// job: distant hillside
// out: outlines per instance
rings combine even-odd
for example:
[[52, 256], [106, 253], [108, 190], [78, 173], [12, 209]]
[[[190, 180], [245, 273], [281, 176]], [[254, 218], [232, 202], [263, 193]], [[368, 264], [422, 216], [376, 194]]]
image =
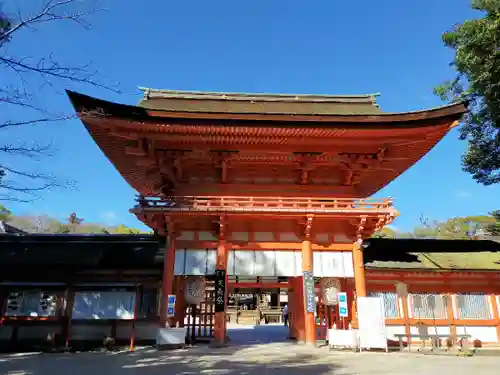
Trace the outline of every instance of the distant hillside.
[[129, 234], [152, 233], [152, 231], [144, 231], [134, 228], [130, 228], [122, 224], [116, 226], [112, 226], [96, 223], [87, 222], [82, 218], [78, 217], [76, 213], [70, 214], [67, 220], [61, 221], [55, 218], [45, 215], [16, 215], [4, 206], [0, 204], [0, 220], [4, 221], [17, 228], [30, 233], [68, 233], [91, 234], [105, 233], [114, 234]]

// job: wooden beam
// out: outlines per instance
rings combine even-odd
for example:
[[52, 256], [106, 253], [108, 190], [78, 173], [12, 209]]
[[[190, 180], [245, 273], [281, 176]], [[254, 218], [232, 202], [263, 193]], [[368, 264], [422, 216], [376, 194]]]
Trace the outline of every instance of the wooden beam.
[[279, 283], [279, 282], [274, 283], [268, 282], [270, 283], [264, 282], [231, 282], [228, 284], [230, 289], [240, 288], [257, 289], [289, 289], [292, 287], [290, 283], [286, 282], [283, 282]]
[[[231, 241], [227, 244], [230, 250], [265, 250], [288, 251], [300, 251], [302, 244], [299, 242], [251, 242], [239, 243], [235, 241]], [[217, 241], [203, 241], [181, 240], [177, 240], [177, 249], [217, 249]], [[313, 251], [352, 251], [352, 243], [335, 243], [333, 244], [324, 245], [318, 244], [312, 244]]]

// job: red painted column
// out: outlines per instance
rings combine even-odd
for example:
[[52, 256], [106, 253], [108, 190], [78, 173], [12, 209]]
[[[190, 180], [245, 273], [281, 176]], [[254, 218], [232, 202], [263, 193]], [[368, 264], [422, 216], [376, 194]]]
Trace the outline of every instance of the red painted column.
[[185, 315], [184, 287], [185, 277], [183, 276], [178, 276], [174, 279], [176, 279], [176, 295], [175, 316], [176, 322], [178, 322], [180, 327], [184, 327]]
[[295, 312], [294, 324], [295, 338], [300, 342], [305, 342], [305, 307], [304, 284], [303, 277], [301, 276], [299, 277], [295, 277], [293, 281], [294, 285], [294, 314]]
[[[216, 345], [223, 345], [226, 341], [226, 329], [227, 323], [226, 319], [227, 303], [228, 286], [227, 279], [227, 275], [226, 273], [225, 285], [226, 283], [225, 292], [225, 305], [224, 312], [215, 312], [214, 336], [214, 340]], [[228, 253], [227, 244], [222, 235], [218, 245], [217, 251], [216, 270], [227, 270], [227, 257]]]
[[[167, 311], [168, 295], [173, 294], [174, 280], [175, 245], [176, 244], [175, 237], [175, 233], [169, 230], [168, 239], [168, 243], [164, 251], [163, 275], [162, 282], [162, 298], [160, 312], [161, 312], [160, 321], [160, 327], [165, 327], [167, 320]], [[175, 319], [169, 319], [169, 324], [173, 325]]]
[[[304, 300], [304, 319], [305, 339], [305, 343], [307, 344], [316, 345], [316, 331], [315, 316], [314, 312], [306, 312], [305, 295], [305, 291], [303, 286], [303, 295], [302, 300]], [[302, 265], [303, 271], [313, 272], [313, 253], [311, 244], [310, 240], [307, 239], [302, 242]], [[304, 283], [303, 276], [302, 278], [302, 286]]]

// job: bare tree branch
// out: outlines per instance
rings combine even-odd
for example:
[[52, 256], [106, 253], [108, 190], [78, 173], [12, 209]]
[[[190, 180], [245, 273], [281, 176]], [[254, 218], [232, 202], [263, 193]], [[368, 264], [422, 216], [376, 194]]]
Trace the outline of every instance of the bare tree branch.
[[[90, 62], [79, 66], [64, 63], [52, 50], [40, 56], [18, 56], [9, 54], [6, 47], [11, 43], [15, 43], [17, 35], [27, 30], [43, 32], [43, 26], [50, 23], [68, 21], [89, 30], [90, 25], [87, 21], [88, 17], [105, 10], [99, 6], [99, 0], [45, 0], [39, 8], [26, 12], [19, 8], [13, 12], [16, 16], [8, 16], [8, 27], [0, 30], [0, 67], [10, 79], [0, 83], [0, 131], [22, 130], [24, 126], [35, 126], [68, 120], [77, 117], [73, 114], [52, 113], [37, 102], [41, 91], [40, 82], [51, 89], [57, 83], [69, 83], [94, 87], [118, 92], [117, 88], [103, 83], [99, 80], [98, 74]], [[53, 145], [12, 141], [14, 137], [0, 136], [4, 143], [0, 143], [0, 201], [4, 200], [28, 202], [39, 197], [46, 189], [74, 187], [73, 181], [62, 181], [55, 176], [39, 172], [39, 168], [32, 168], [38, 172], [31, 172], [15, 166], [24, 164], [14, 163], [14, 157], [37, 161], [45, 157], [53, 155], [54, 149]], [[100, 116], [99, 112], [86, 114], [90, 116]], [[8, 111], [9, 107], [15, 111]]]

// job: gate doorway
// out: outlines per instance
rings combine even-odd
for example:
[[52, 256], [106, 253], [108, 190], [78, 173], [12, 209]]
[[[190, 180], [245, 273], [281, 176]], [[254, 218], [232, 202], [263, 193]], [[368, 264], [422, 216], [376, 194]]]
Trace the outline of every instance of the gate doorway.
[[289, 292], [292, 288], [286, 278], [268, 278], [258, 277], [252, 281], [234, 277], [229, 279], [229, 294], [227, 316], [227, 334], [232, 343], [243, 345], [283, 342], [287, 341], [290, 335], [288, 322], [285, 326], [283, 311], [288, 302]]

